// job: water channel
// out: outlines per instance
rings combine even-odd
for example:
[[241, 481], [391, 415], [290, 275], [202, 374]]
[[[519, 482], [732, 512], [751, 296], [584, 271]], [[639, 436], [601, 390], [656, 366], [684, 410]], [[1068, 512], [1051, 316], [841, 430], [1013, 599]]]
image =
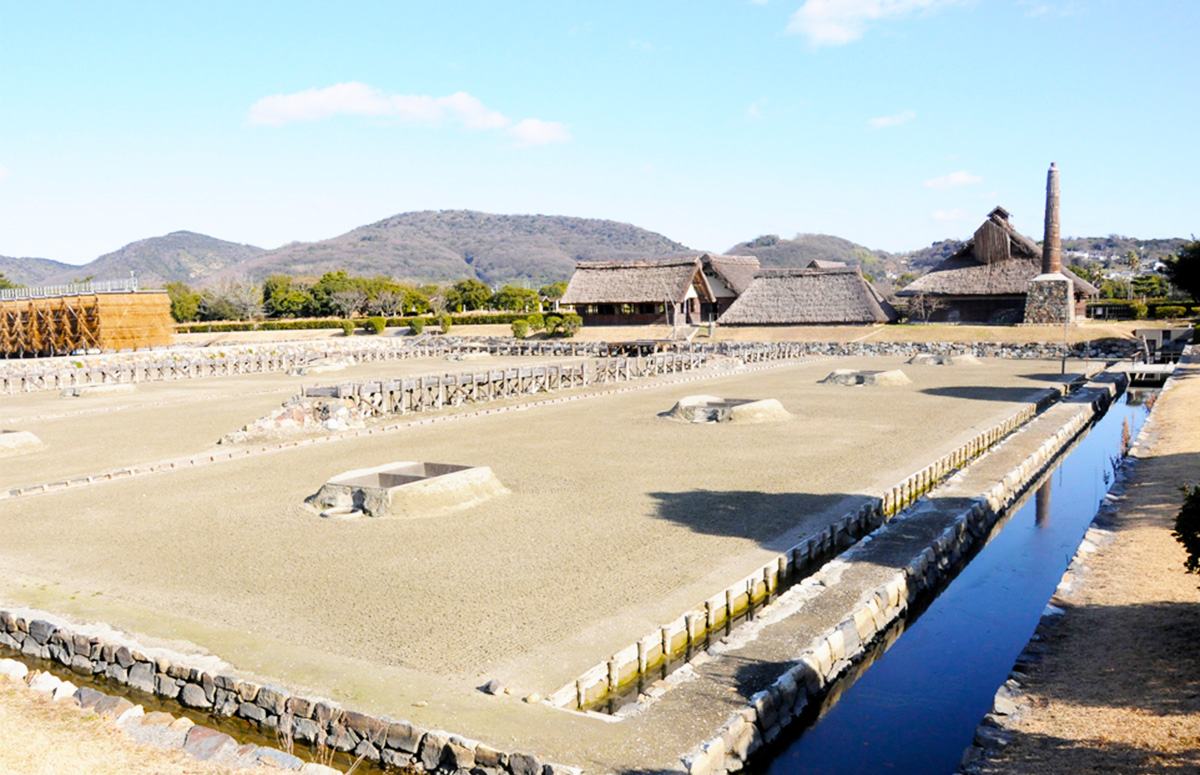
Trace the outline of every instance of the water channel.
[[755, 770], [770, 775], [797, 773], [953, 773], [983, 716], [990, 711], [994, 692], [1007, 678], [1114, 479], [1114, 459], [1121, 454], [1123, 432], [1135, 436], [1149, 414], [1145, 392], [1133, 390], [1115, 399], [1109, 410], [1012, 512], [996, 526], [990, 540], [935, 599], [912, 611], [899, 630], [891, 632], [859, 669], [859, 679], [848, 681], [828, 698], [814, 721], [771, 747]]

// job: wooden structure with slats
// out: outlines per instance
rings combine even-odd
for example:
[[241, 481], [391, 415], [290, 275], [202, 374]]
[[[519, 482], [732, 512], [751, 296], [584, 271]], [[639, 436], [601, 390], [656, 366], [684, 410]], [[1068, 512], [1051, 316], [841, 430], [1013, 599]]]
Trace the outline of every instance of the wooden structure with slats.
[[162, 291], [138, 291], [135, 286], [115, 291], [101, 290], [83, 284], [71, 288], [60, 295], [47, 294], [45, 289], [16, 289], [0, 299], [0, 357], [24, 357], [68, 354], [80, 350], [122, 350], [168, 345], [172, 342], [173, 328], [168, 295]]

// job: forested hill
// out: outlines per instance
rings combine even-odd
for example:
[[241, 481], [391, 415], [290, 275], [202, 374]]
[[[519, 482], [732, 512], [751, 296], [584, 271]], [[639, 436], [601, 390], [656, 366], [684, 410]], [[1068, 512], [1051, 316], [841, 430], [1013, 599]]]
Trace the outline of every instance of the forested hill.
[[782, 238], [777, 235], [766, 235], [735, 245], [727, 250], [728, 254], [757, 256], [763, 268], [782, 268], [803, 267], [813, 260], [837, 261], [861, 267], [868, 274], [879, 276], [895, 269], [892, 256], [886, 252], [874, 250], [840, 237], [824, 234], [813, 234], [801, 233], [790, 239]]
[[450, 280], [471, 276], [490, 284], [524, 280], [535, 284], [569, 278], [576, 261], [651, 258], [687, 250], [683, 245], [654, 232], [616, 221], [561, 216], [492, 214], [465, 210], [412, 212], [393, 216], [321, 242], [291, 244], [265, 253], [225, 272], [257, 279], [276, 273], [311, 276], [338, 269], [361, 275], [386, 275], [405, 280]]

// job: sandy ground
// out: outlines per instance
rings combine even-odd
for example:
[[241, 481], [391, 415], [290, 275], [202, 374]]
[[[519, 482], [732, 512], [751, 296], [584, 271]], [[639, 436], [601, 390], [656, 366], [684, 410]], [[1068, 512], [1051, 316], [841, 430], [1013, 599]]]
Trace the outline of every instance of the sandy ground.
[[283, 404], [305, 386], [433, 373], [454, 373], [543, 362], [540, 358], [486, 357], [462, 361], [428, 358], [367, 363], [332, 372], [295, 377], [280, 373], [246, 375], [139, 384], [133, 391], [63, 399], [57, 391], [42, 391], [0, 398], [0, 429], [31, 431], [42, 440], [44, 446], [28, 453], [0, 458], [0, 488], [35, 484], [196, 453], [212, 448], [222, 436], [236, 430]]
[[[591, 665], [751, 570], [846, 509], [855, 499], [881, 490], [1058, 381], [1057, 364], [997, 360], [970, 367], [903, 366], [915, 383], [905, 387], [849, 388], [816, 383], [837, 365], [879, 369], [901, 366], [899, 359], [845, 359], [677, 385], [293, 450], [208, 467], [0, 503], [0, 598], [114, 624], [138, 633], [197, 642], [240, 668], [335, 697], [357, 707], [425, 720], [503, 743], [498, 730], [520, 731], [530, 715], [558, 712], [517, 702], [518, 711], [503, 719], [473, 687], [494, 675], [516, 690], [547, 694]], [[333, 473], [392, 460], [426, 460], [490, 465], [513, 494], [465, 512], [434, 519], [329, 522], [305, 512], [300, 503]], [[781, 424], [694, 426], [657, 418], [683, 396], [698, 393], [779, 400], [797, 418]]]
[[232, 770], [196, 761], [179, 750], [140, 745], [130, 739], [109, 722], [64, 703], [58, 703], [0, 677], [0, 772], [24, 775], [63, 775], [67, 773], [86, 773], [90, 775], [167, 774], [224, 775]]
[[1200, 770], [1200, 604], [1200, 577], [1184, 573], [1185, 552], [1170, 534], [1182, 498], [1179, 487], [1200, 482], [1200, 363], [1191, 363], [1182, 379], [1158, 401], [1149, 428], [1151, 443], [1142, 449], [1124, 500], [1110, 526], [1116, 531], [1115, 540], [1093, 556], [1070, 598], [1065, 617], [1050, 632], [1047, 655], [1024, 682], [1030, 707], [1013, 726], [1016, 738], [984, 771], [1058, 773], [1095, 772], [1179, 772]]

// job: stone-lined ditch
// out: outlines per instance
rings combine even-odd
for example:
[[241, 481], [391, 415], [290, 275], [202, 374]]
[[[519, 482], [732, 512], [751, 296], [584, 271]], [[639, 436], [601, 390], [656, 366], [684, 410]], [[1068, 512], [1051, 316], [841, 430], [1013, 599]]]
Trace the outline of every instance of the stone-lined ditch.
[[847, 673], [794, 724], [798, 732], [778, 740], [757, 757], [748, 771], [780, 775], [801, 770], [837, 773], [953, 771], [975, 735], [978, 719], [992, 708], [996, 688], [1005, 682], [1012, 664], [1033, 631], [1065, 567], [1114, 481], [1114, 462], [1150, 414], [1135, 391], [1128, 392], [1109, 409], [1056, 465], [1027, 491], [1022, 501], [1008, 509], [981, 545], [956, 563], [949, 583], [938, 592], [913, 601], [904, 616], [887, 628]]

